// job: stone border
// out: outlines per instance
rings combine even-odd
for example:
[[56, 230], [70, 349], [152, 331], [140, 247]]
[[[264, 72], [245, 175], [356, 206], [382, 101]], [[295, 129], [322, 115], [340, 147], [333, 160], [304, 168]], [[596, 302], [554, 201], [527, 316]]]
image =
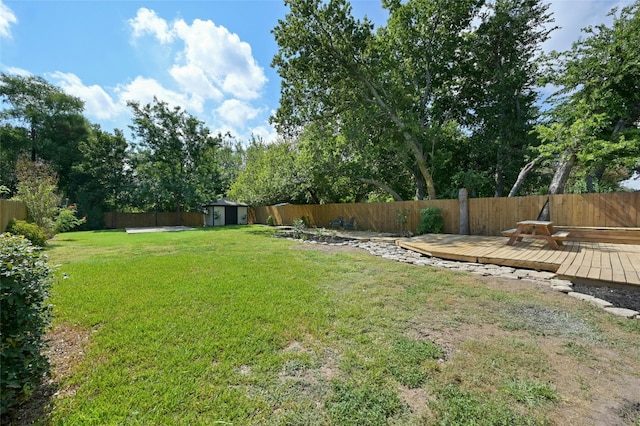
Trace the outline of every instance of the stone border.
[[520, 269], [491, 264], [486, 264], [452, 261], [427, 256], [398, 246], [391, 242], [353, 240], [336, 243], [327, 243], [308, 240], [294, 240], [301, 241], [307, 244], [315, 244], [339, 246], [350, 246], [364, 249], [372, 255], [404, 263], [425, 266], [439, 267], [467, 272], [478, 275], [520, 280], [522, 281], [547, 285], [552, 289], [566, 294], [577, 299], [586, 301], [614, 315], [627, 318], [640, 320], [640, 312], [634, 310], [614, 306], [608, 301], [589, 295], [573, 291], [573, 285], [572, 281], [556, 279], [556, 274], [551, 272]]

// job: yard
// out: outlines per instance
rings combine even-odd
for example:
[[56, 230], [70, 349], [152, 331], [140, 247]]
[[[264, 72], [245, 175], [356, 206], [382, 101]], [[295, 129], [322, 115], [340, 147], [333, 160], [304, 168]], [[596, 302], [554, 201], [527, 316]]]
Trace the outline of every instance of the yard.
[[22, 409], [21, 416], [36, 413], [51, 424], [255, 424], [416, 425], [621, 424], [640, 425], [640, 321], [621, 319], [583, 302], [537, 285], [397, 263], [353, 248], [312, 245], [272, 237], [271, 227], [250, 226], [129, 235], [121, 231], [69, 233], [58, 235], [47, 252], [51, 265], [57, 265], [53, 296], [55, 321], [51, 336], [52, 380], [39, 403]]

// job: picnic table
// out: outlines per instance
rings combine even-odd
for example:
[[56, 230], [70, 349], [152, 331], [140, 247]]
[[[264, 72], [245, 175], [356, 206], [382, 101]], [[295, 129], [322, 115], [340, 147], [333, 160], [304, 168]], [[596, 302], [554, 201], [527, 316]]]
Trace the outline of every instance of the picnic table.
[[520, 241], [524, 238], [544, 239], [552, 249], [557, 250], [563, 245], [562, 241], [566, 239], [570, 232], [554, 232], [553, 222], [549, 221], [526, 220], [524, 221], [517, 222], [517, 227], [513, 229], [502, 231], [502, 235], [510, 237], [506, 245], [513, 245], [516, 241]]

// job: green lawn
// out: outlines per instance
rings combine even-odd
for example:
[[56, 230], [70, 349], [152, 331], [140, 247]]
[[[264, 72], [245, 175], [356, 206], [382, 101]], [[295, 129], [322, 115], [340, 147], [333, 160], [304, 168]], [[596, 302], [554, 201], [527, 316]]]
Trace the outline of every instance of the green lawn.
[[[128, 235], [121, 231], [67, 233], [58, 235], [47, 251], [51, 265], [57, 265], [53, 292], [55, 330], [80, 330], [89, 337], [81, 356], [75, 357], [68, 374], [60, 376], [60, 396], [53, 398], [46, 424], [308, 424], [363, 425], [386, 424], [535, 424], [558, 423], [572, 406], [574, 416], [586, 416], [588, 404], [600, 391], [601, 382], [589, 376], [589, 369], [598, 369], [599, 375], [615, 372], [621, 380], [639, 380], [640, 358], [637, 348], [640, 321], [619, 320], [589, 305], [534, 285], [520, 285], [441, 270], [396, 263], [358, 251], [311, 250], [309, 245], [272, 237], [272, 228], [251, 226], [220, 229]], [[567, 365], [580, 366], [576, 373], [566, 370]]]

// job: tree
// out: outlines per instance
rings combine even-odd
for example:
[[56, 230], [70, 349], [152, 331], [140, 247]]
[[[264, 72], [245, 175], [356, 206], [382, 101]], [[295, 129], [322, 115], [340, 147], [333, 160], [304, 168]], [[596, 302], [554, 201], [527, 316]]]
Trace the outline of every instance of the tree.
[[58, 206], [60, 203], [60, 197], [56, 194], [57, 190], [57, 177], [55, 173], [48, 164], [41, 162], [33, 162], [29, 159], [23, 157], [18, 159], [16, 167], [16, 173], [18, 181], [16, 198], [25, 202], [30, 219], [36, 224], [45, 230], [50, 238], [55, 234], [54, 220], [58, 212]]
[[1, 152], [9, 152], [2, 156], [16, 158], [18, 154], [27, 154], [33, 162], [41, 160], [49, 163], [58, 176], [60, 188], [65, 192], [71, 183], [70, 174], [72, 166], [80, 156], [78, 149], [79, 142], [88, 136], [88, 124], [82, 113], [84, 105], [80, 99], [69, 95], [40, 77], [7, 75], [3, 73], [0, 77], [0, 97], [5, 107], [0, 113], [0, 117], [4, 129], [3, 133], [12, 132], [13, 136], [17, 136], [16, 129], [22, 129], [22, 135], [11, 140], [20, 143], [2, 144]]
[[132, 166], [128, 151], [128, 144], [121, 130], [116, 129], [113, 134], [103, 131], [99, 125], [92, 125], [90, 136], [79, 144], [79, 149], [82, 155], [81, 159], [73, 167], [73, 181], [79, 184], [73, 189], [77, 196], [76, 202], [81, 205], [81, 213], [87, 216], [88, 227], [92, 229], [104, 227], [103, 218], [104, 212], [121, 210], [127, 201], [127, 195], [131, 188], [131, 180]]
[[610, 27], [603, 25], [582, 29], [587, 38], [575, 42], [570, 50], [561, 53], [553, 52], [549, 58], [549, 66], [553, 73], [549, 81], [560, 88], [551, 98], [553, 105], [548, 123], [538, 127], [538, 132], [543, 142], [541, 152], [553, 161], [555, 173], [549, 188], [549, 194], [562, 193], [572, 171], [579, 171], [589, 181], [600, 180], [608, 169], [616, 172], [610, 174], [619, 180], [630, 176], [640, 165], [640, 132], [638, 128], [640, 121], [640, 1], [622, 9], [618, 15], [618, 8], [612, 9], [613, 23]]
[[405, 151], [411, 154], [412, 163], [408, 170], [419, 175], [429, 197], [434, 199], [437, 195], [432, 172], [432, 156], [441, 128], [454, 118], [457, 69], [463, 32], [468, 27], [480, 0], [410, 0], [404, 3], [394, 0], [383, 2], [390, 13], [388, 25], [374, 34], [372, 22], [353, 18], [349, 4], [344, 0], [292, 0], [286, 2], [291, 12], [272, 30], [280, 49], [272, 63], [282, 78], [281, 101], [273, 120], [281, 131], [295, 131], [314, 121], [331, 122], [347, 127], [351, 124], [345, 117], [345, 111], [359, 111], [359, 121], [373, 120], [383, 128], [391, 128], [384, 142], [396, 146], [396, 152]]
[[477, 171], [492, 171], [494, 183], [494, 196], [503, 196], [505, 183], [514, 182], [530, 148], [536, 145], [536, 137], [531, 134], [538, 117], [536, 84], [541, 75], [536, 59], [542, 43], [547, 40], [553, 28], [546, 25], [553, 21], [547, 12], [549, 5], [542, 5], [539, 0], [498, 0], [487, 4], [479, 17], [479, 26], [469, 35], [468, 75], [463, 84], [464, 95], [463, 100], [469, 106], [470, 116], [465, 122], [472, 130], [476, 148], [471, 153], [475, 159]]
[[245, 152], [245, 163], [229, 191], [229, 197], [253, 205], [269, 205], [284, 202], [305, 202], [305, 179], [297, 174], [294, 151], [292, 145], [286, 141], [279, 141], [269, 145], [259, 139], [253, 139]]
[[153, 103], [142, 106], [136, 102], [128, 102], [134, 116], [133, 123], [130, 128], [138, 139], [138, 163], [136, 169], [136, 179], [146, 187], [146, 193], [152, 197], [153, 204], [160, 209], [173, 209], [178, 213], [183, 210], [199, 210], [203, 202], [210, 198], [216, 177], [215, 151], [221, 142], [222, 136], [212, 137], [209, 130], [202, 122], [179, 107], [169, 108], [168, 104], [155, 98]]

